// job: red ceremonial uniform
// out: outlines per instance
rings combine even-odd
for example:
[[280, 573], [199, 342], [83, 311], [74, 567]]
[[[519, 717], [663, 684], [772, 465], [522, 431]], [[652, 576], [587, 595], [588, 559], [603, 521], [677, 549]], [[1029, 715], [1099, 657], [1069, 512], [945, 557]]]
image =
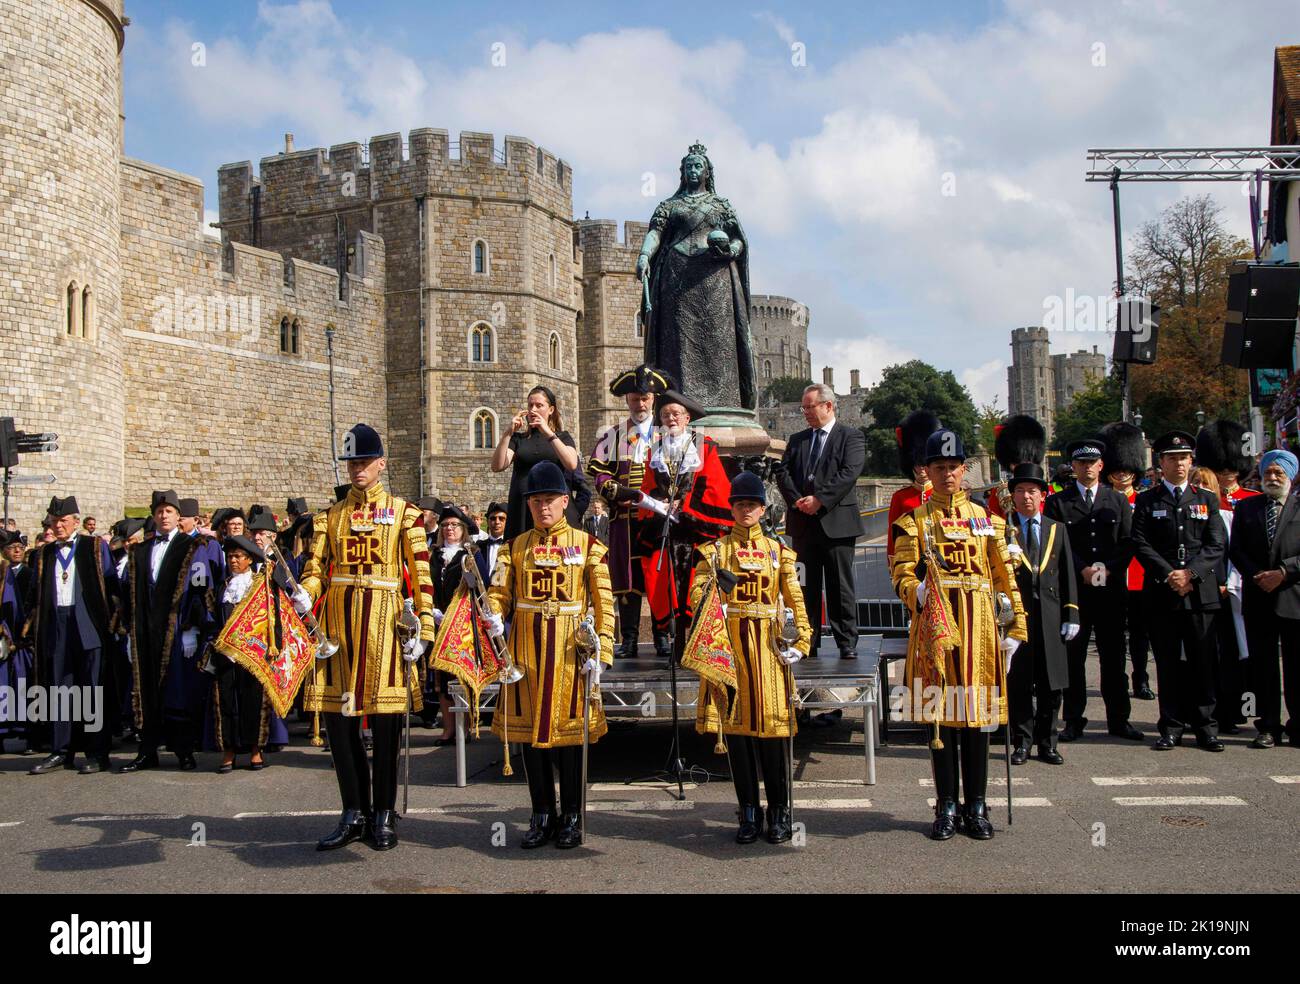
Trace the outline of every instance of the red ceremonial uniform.
[[924, 489], [918, 489], [914, 483], [897, 490], [891, 498], [888, 513], [887, 558], [891, 562], [894, 550], [894, 525], [902, 516], [911, 514], [914, 510], [927, 501], [932, 491], [932, 484], [927, 479]]

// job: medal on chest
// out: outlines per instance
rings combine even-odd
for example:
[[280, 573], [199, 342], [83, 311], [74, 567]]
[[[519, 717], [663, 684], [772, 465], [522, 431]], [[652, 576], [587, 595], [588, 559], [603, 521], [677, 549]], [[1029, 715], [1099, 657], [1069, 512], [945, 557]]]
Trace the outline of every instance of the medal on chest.
[[1193, 503], [1188, 505], [1188, 515], [1190, 519], [1197, 520], [1207, 520], [1209, 514], [1207, 505], [1203, 503]]

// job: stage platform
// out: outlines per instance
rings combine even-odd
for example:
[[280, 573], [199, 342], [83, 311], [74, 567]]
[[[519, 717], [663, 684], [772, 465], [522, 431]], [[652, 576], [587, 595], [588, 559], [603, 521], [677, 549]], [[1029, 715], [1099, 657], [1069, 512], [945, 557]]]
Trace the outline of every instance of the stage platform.
[[[827, 637], [817, 658], [804, 659], [794, 666], [798, 707], [815, 712], [832, 709], [862, 708], [864, 725], [864, 782], [875, 785], [875, 751], [881, 711], [881, 635], [861, 636], [855, 660], [840, 659], [833, 640]], [[675, 699], [683, 728], [693, 729], [700, 681], [694, 673], [679, 670], [675, 694], [667, 662], [652, 658], [618, 659], [600, 677], [605, 714], [612, 718], [672, 719], [672, 703]], [[466, 693], [458, 682], [453, 681], [450, 688], [455, 718], [456, 754], [456, 786], [468, 785], [465, 751], [469, 706]], [[481, 710], [494, 708], [499, 688], [494, 684], [482, 691]], [[611, 732], [602, 741], [617, 740]]]

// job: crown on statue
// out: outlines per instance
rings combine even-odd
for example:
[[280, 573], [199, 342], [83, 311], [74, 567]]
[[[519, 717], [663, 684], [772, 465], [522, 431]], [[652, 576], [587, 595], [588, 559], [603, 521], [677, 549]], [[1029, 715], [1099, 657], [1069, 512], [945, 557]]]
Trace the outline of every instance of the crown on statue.
[[687, 156], [692, 156], [692, 155], [704, 157], [707, 156], [707, 148], [697, 140], [697, 141], [688, 148]]

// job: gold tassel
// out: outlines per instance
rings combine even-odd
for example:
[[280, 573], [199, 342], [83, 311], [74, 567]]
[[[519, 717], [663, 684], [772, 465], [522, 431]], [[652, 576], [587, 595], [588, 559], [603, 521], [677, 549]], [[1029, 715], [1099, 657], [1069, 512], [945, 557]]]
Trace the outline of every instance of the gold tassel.
[[313, 718], [313, 727], [311, 741], [312, 747], [323, 747], [324, 741], [320, 733], [320, 711], [315, 711]]
[[511, 766], [511, 758], [509, 738], [509, 722], [508, 713], [507, 684], [501, 683], [499, 689], [499, 703], [502, 707], [503, 713], [503, 741], [505, 757], [503, 765], [502, 776], [509, 777], [513, 775], [513, 770]]
[[941, 750], [945, 747], [940, 737], [940, 728], [939, 721], [937, 718], [932, 721], [934, 736], [929, 744], [930, 750]]
[[726, 754], [728, 750], [724, 740], [722, 732], [720, 728], [717, 734], [717, 739], [714, 750], [715, 754]]

